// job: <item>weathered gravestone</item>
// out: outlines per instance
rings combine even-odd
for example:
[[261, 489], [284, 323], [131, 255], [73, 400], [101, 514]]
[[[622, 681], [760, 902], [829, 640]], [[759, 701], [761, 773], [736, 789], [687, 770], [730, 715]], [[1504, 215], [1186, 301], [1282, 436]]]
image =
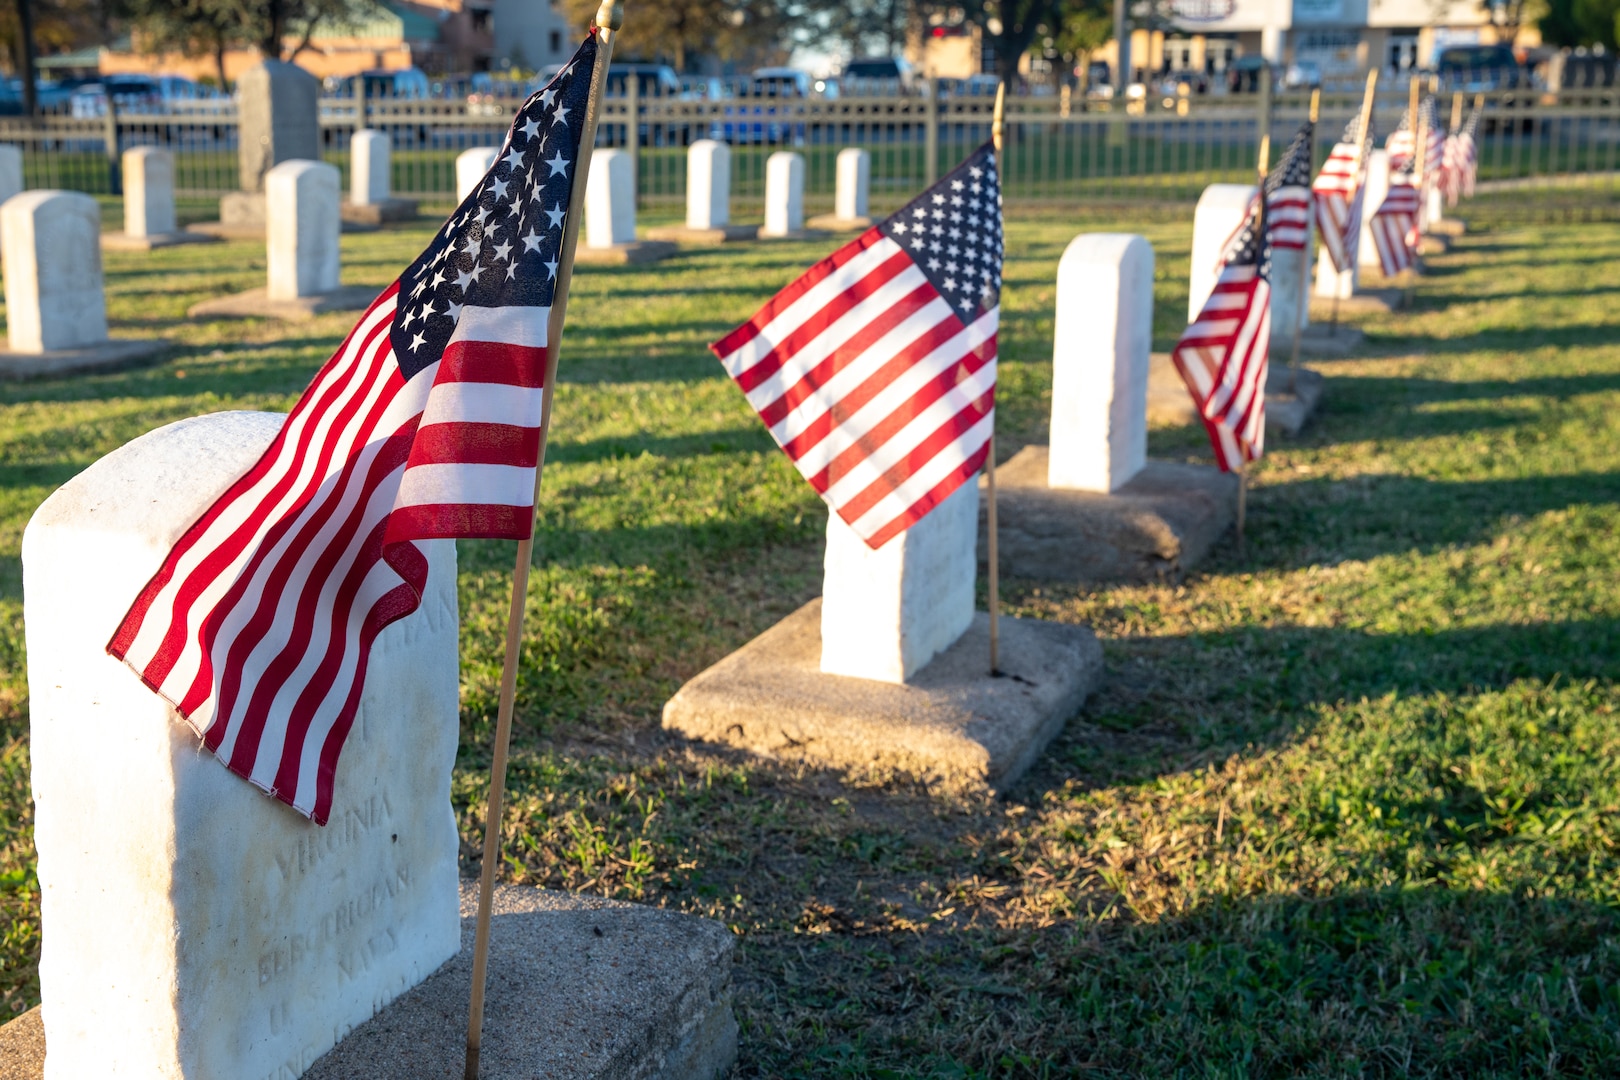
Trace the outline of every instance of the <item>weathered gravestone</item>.
[[832, 230], [865, 229], [873, 223], [869, 209], [871, 159], [868, 150], [850, 146], [840, 151], [836, 160], [835, 210], [833, 214], [817, 216], [809, 221], [810, 228]]
[[1126, 234], [1086, 234], [1071, 241], [1058, 267], [1049, 446], [1026, 446], [998, 470], [1001, 559], [1008, 573], [1031, 578], [1092, 581], [1147, 580], [1177, 576], [1200, 560], [1234, 519], [1236, 480], [1210, 467], [1151, 461], [1147, 457], [1147, 407], [1152, 326], [1154, 254], [1144, 237]]
[[340, 286], [340, 173], [333, 165], [296, 159], [277, 165], [267, 174], [265, 184], [266, 212], [267, 287], [198, 303], [188, 311], [192, 317], [231, 317], [264, 316], [300, 320], [329, 312], [365, 308], [380, 291], [372, 286]]
[[498, 147], [476, 147], [465, 151], [458, 155], [455, 161], [457, 201], [462, 202], [475, 189], [494, 165], [499, 155]]
[[100, 241], [100, 210], [93, 197], [77, 192], [38, 190], [15, 195], [0, 206], [0, 240], [3, 244], [9, 349], [0, 354], [0, 377], [15, 377], [126, 363], [154, 356], [168, 346], [160, 340], [114, 340], [109, 337], [104, 293]]
[[790, 151], [776, 151], [768, 157], [766, 165], [765, 221], [758, 234], [761, 239], [796, 239], [807, 237], [804, 222], [805, 161], [803, 155]]
[[124, 229], [122, 233], [104, 233], [101, 238], [103, 248], [119, 250], [146, 250], [183, 244], [217, 241], [218, 236], [180, 229], [177, 223], [174, 193], [174, 157], [169, 151], [156, 147], [134, 147], [122, 153], [121, 164], [124, 210]]
[[729, 146], [716, 140], [701, 139], [692, 143], [687, 154], [686, 220], [683, 226], [665, 226], [648, 230], [649, 239], [703, 243], [719, 243], [755, 238], [758, 228], [730, 224], [730, 197], [731, 152]]
[[[1303, 368], [1291, 373], [1285, 369], [1293, 347], [1287, 324], [1299, 318], [1301, 252], [1274, 251], [1270, 294], [1272, 339], [1267, 387], [1267, 431], [1296, 434], [1317, 408], [1324, 384], [1321, 377]], [[1195, 322], [1211, 294], [1221, 269], [1226, 245], [1253, 212], [1256, 185], [1215, 184], [1206, 188], [1196, 207], [1189, 284], [1189, 323]], [[1191, 422], [1194, 418], [1189, 396], [1175, 368], [1153, 363], [1150, 367], [1150, 417], [1156, 421]], [[1309, 355], [1317, 351], [1318, 337], [1301, 337], [1302, 352]], [[1327, 345], [1322, 351], [1333, 351], [1337, 345]], [[1178, 414], [1185, 407], [1185, 419]]]
[[[10, 1076], [67, 1080], [94, 1076], [386, 1080], [460, 1077], [466, 1026], [474, 886], [457, 882], [458, 837], [448, 794], [458, 731], [458, 638], [454, 544], [424, 542], [429, 571], [421, 609], [383, 630], [374, 644], [356, 721], [334, 776], [330, 824], [320, 827], [226, 771], [179, 716], [104, 648], [128, 606], [191, 522], [269, 446], [287, 418], [265, 413], [224, 413], [169, 424], [104, 458], [54, 493], [35, 514], [23, 539], [25, 614], [31, 685], [31, 745], [44, 945], [40, 967], [43, 1006], [0, 1031]], [[508, 885], [496, 892], [484, 1058], [486, 1077], [708, 1079], [725, 1074], [735, 1056], [730, 933], [707, 919]]]
[[245, 71], [237, 81], [240, 190], [221, 197], [219, 222], [195, 225], [195, 229], [228, 238], [253, 239], [264, 236], [267, 221], [265, 179], [274, 166], [290, 160], [320, 161], [322, 145], [319, 117], [320, 80], [298, 65], [270, 59]]
[[966, 482], [905, 532], [874, 550], [836, 515], [829, 516], [823, 595], [688, 682], [664, 707], [663, 725], [686, 736], [842, 770], [907, 774], [952, 787], [1007, 788], [1021, 776], [1080, 706], [1101, 672], [1101, 651], [1089, 629], [1069, 625], [1002, 617], [1000, 673], [989, 669], [989, 616], [973, 611], [979, 491]]
[[417, 216], [417, 201], [394, 197], [391, 187], [391, 142], [386, 132], [370, 129], [364, 129], [354, 133], [350, 141], [350, 159], [351, 181], [349, 200], [342, 205], [343, 220], [369, 225], [411, 220]]
[[638, 241], [636, 234], [636, 209], [634, 163], [630, 153], [615, 149], [597, 149], [591, 156], [585, 199], [585, 226], [582, 243], [576, 248], [576, 263], [619, 264], [653, 262], [668, 256], [676, 250], [676, 245], [667, 241]]

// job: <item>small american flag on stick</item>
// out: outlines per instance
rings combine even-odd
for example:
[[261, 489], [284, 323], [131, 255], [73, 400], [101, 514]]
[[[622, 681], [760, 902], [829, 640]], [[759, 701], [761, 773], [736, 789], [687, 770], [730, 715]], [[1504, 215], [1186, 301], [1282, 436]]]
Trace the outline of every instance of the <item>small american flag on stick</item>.
[[523, 538], [530, 536], [549, 358], [556, 348], [550, 319], [598, 44], [593, 31], [560, 74], [520, 108], [496, 163], [413, 264], [376, 300], [295, 405], [277, 438], [257, 463], [188, 529], [135, 602], [108, 646], [187, 719], [229, 769], [323, 825], [330, 811], [336, 766], [358, 706], [370, 648], [383, 627], [417, 610], [428, 566], [418, 541], [450, 537]]
[[1234, 472], [1263, 454], [1265, 423], [1264, 389], [1267, 373], [1270, 327], [1269, 255], [1264, 208], [1251, 215], [1226, 248], [1225, 262], [1208, 301], [1171, 352], [1172, 359], [1190, 393], [1210, 439], [1219, 468]]
[[1393, 277], [1413, 266], [1415, 249], [1418, 241], [1418, 219], [1421, 197], [1413, 178], [1413, 164], [1409, 158], [1406, 169], [1391, 172], [1388, 191], [1384, 200], [1371, 218], [1369, 230], [1374, 241], [1379, 258], [1381, 271], [1386, 277]]
[[1308, 121], [1303, 124], [1278, 163], [1268, 174], [1265, 182], [1266, 212], [1270, 246], [1274, 249], [1304, 250], [1307, 243], [1312, 215], [1312, 197], [1310, 172], [1314, 150], [1314, 122]]
[[987, 143], [920, 197], [815, 265], [711, 348], [797, 468], [833, 510], [875, 549], [914, 524], [981, 469], [993, 434], [999, 306], [1003, 245], [1000, 191], [993, 147]]
[[1364, 132], [1359, 115], [1348, 124], [1341, 140], [1332, 147], [1328, 160], [1312, 185], [1315, 204], [1318, 233], [1335, 269], [1342, 273], [1353, 268], [1364, 208], [1368, 148], [1371, 144], [1371, 123]]

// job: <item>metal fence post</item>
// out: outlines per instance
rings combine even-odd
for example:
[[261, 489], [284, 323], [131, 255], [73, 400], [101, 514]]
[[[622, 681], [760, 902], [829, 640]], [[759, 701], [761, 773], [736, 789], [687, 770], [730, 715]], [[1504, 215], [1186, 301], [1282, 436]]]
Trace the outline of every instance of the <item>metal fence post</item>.
[[640, 108], [639, 79], [633, 70], [628, 73], [626, 81], [626, 129], [625, 144], [631, 166], [633, 200], [639, 210], [640, 203], [639, 182], [639, 160], [641, 144], [639, 126]]
[[105, 115], [104, 142], [109, 171], [109, 191], [115, 195], [121, 195], [121, 166], [119, 144], [117, 111], [114, 96], [110, 91], [106, 94], [107, 104]]
[[925, 116], [925, 158], [924, 181], [925, 186], [930, 186], [936, 182], [938, 169], [939, 105], [939, 84], [937, 79], [931, 76], [926, 81], [927, 98]]

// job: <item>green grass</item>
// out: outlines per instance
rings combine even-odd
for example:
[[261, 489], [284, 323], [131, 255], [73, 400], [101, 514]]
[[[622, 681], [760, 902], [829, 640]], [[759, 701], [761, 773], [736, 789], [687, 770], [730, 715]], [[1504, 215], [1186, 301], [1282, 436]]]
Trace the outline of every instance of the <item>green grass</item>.
[[[1497, 223], [1434, 260], [1410, 312], [1369, 321], [1365, 358], [1320, 363], [1330, 382], [1324, 412], [1300, 439], [1276, 444], [1254, 475], [1246, 562], [1226, 543], [1185, 583], [1092, 590], [1011, 578], [1005, 592], [1016, 614], [1093, 625], [1105, 643], [1106, 681], [1009, 800], [942, 795], [896, 777], [837, 775], [689, 746], [659, 731], [658, 709], [675, 687], [817, 592], [823, 512], [703, 348], [826, 248], [801, 243], [689, 254], [650, 268], [582, 269], [575, 288], [531, 585], [503, 873], [511, 880], [612, 895], [717, 917], [737, 933], [743, 1077], [1380, 1076], [1613, 1075], [1620, 1041], [1620, 225], [1522, 226]], [[134, 435], [179, 417], [226, 408], [286, 408], [347, 328], [341, 315], [294, 326], [184, 320], [192, 301], [263, 281], [263, 252], [249, 244], [107, 256], [114, 330], [175, 340], [172, 359], [142, 370], [0, 386], [0, 1001], [15, 1012], [37, 1000], [38, 921], [27, 791], [27, 706], [18, 550], [22, 526], [51, 488]], [[1158, 251], [1156, 346], [1169, 345], [1186, 304], [1187, 224], [1055, 214], [1011, 220], [1002, 348], [1001, 454], [1045, 435], [1055, 267], [1067, 238], [1084, 229], [1142, 230]], [[475, 873], [511, 545], [461, 544], [463, 719], [454, 796]], [[426, 228], [344, 238], [347, 280], [384, 284], [426, 238]], [[1208, 460], [1195, 431], [1163, 428], [1151, 436], [1156, 457]]]

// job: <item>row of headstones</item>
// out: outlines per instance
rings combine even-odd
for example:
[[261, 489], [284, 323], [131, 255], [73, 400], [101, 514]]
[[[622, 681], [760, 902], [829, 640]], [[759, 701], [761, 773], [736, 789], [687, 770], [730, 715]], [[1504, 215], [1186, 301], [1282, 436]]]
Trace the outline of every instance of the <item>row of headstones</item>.
[[[636, 210], [634, 160], [625, 150], [597, 149], [593, 154], [586, 195], [585, 246], [604, 249], [636, 241]], [[730, 223], [730, 148], [725, 143], [709, 139], [695, 141], [688, 150], [686, 229], [703, 231], [726, 228]], [[758, 234], [763, 237], [791, 238], [805, 229], [804, 203], [806, 164], [802, 154], [780, 150], [767, 158], [764, 224]], [[870, 154], [862, 148], [846, 148], [837, 155], [834, 222], [845, 225], [866, 224], [869, 212]], [[499, 154], [495, 147], [480, 147], [464, 151], [456, 160], [457, 200], [463, 199], [478, 185]]]

